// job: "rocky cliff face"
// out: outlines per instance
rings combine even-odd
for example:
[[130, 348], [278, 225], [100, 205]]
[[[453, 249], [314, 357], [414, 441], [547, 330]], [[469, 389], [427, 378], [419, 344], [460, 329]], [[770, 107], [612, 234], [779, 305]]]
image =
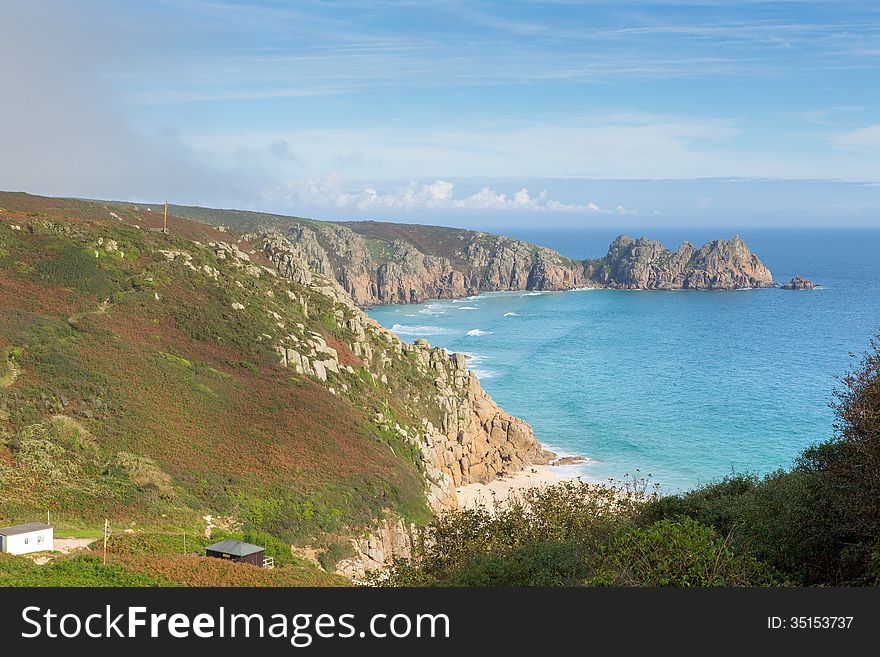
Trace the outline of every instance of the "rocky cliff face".
[[[498, 477], [516, 472], [530, 464], [547, 462], [552, 455], [542, 450], [527, 423], [504, 412], [481, 387], [475, 374], [467, 368], [466, 356], [430, 346], [426, 340], [418, 339], [409, 344], [375, 322], [354, 304], [346, 291], [333, 280], [310, 271], [302, 258], [299, 246], [276, 233], [265, 235], [263, 242], [264, 252], [281, 275], [316, 289], [347, 311], [339, 314], [352, 337], [347, 347], [376, 380], [388, 385], [391, 365], [395, 359], [404, 359], [422, 376], [431, 381], [430, 390], [418, 402], [439, 410], [437, 425], [426, 418], [420, 427], [406, 429], [384, 416], [376, 417], [377, 422], [420, 447], [429, 476], [444, 482], [444, 492], [437, 492], [432, 502], [436, 509], [452, 502], [455, 486], [476, 482], [484, 483]], [[327, 372], [337, 373], [342, 369], [352, 370], [351, 366], [340, 363], [338, 353], [317, 333], [298, 335], [292, 332], [277, 349], [282, 364], [324, 382], [328, 380]]]
[[293, 224], [283, 235], [290, 243], [290, 247], [313, 271], [335, 279], [359, 306], [392, 303], [417, 303], [436, 298], [460, 298], [484, 291], [531, 290], [564, 290], [590, 284], [583, 263], [572, 261], [549, 249], [502, 236], [461, 231], [458, 239], [436, 252], [426, 252], [404, 239], [377, 240], [362, 236], [347, 226], [316, 222], [312, 224]]
[[[502, 410], [482, 388], [476, 376], [467, 368], [466, 356], [430, 346], [424, 339], [409, 344], [374, 322], [354, 302], [350, 293], [341, 284], [315, 270], [312, 262], [318, 253], [275, 232], [262, 236], [262, 249], [280, 275], [316, 291], [330, 301], [335, 322], [342, 324], [349, 338], [346, 344], [333, 348], [321, 334], [297, 327], [275, 347], [281, 364], [322, 383], [334, 394], [348, 391], [346, 376], [356, 373], [351, 362], [343, 362], [339, 349], [347, 351], [375, 382], [393, 393], [400, 377], [398, 368], [406, 366], [409, 376], [424, 383], [421, 387], [404, 391], [407, 397], [422, 414], [414, 422], [400, 422], [391, 410], [377, 412], [373, 422], [384, 432], [393, 434], [416, 450], [426, 479], [426, 495], [430, 508], [436, 512], [457, 507], [455, 487], [473, 482], [484, 483], [516, 472], [529, 465], [548, 463], [555, 455], [542, 449], [528, 424]], [[339, 564], [340, 571], [356, 577], [392, 558], [409, 552], [412, 529], [396, 518], [384, 519], [370, 534], [353, 540], [355, 557]], [[292, 293], [291, 300], [301, 304], [306, 315], [310, 312], [306, 296]]]
[[353, 555], [336, 563], [336, 572], [355, 581], [361, 581], [366, 574], [379, 569], [390, 563], [397, 557], [405, 558], [411, 556], [416, 536], [416, 528], [399, 519], [385, 518], [370, 532], [352, 540]]
[[[605, 258], [595, 261], [572, 261], [549, 249], [498, 235], [460, 231], [456, 239], [446, 239], [443, 245], [444, 256], [422, 251], [414, 244], [401, 238], [385, 241], [364, 237], [346, 226], [328, 224], [309, 227], [298, 225], [287, 233], [292, 247], [313, 270], [335, 279], [359, 306], [395, 303], [419, 303], [429, 299], [464, 297], [486, 291], [543, 290], [564, 290], [588, 286], [628, 289], [670, 290], [675, 289], [735, 289], [773, 286], [772, 275], [740, 238], [711, 241], [699, 248], [685, 241], [673, 253], [658, 241], [621, 235], [610, 246]], [[433, 228], [437, 231], [448, 231], [452, 229]]]
[[486, 291], [564, 290], [582, 287], [604, 287], [624, 289], [730, 289], [773, 286], [772, 275], [738, 236], [728, 240], [713, 240], [699, 248], [685, 241], [673, 252], [656, 241], [622, 235], [613, 241], [604, 259], [575, 261], [550, 249], [500, 235], [442, 227], [365, 221], [334, 223], [255, 213], [208, 210], [175, 206], [175, 211], [217, 224], [228, 222], [247, 228], [272, 226], [291, 242], [294, 248], [313, 271], [335, 279], [360, 307], [389, 303], [420, 303], [429, 299], [460, 298]]
[[773, 285], [771, 273], [737, 235], [732, 240], [716, 240], [708, 242], [699, 250], [689, 242], [683, 242], [675, 252], [666, 249], [660, 242], [643, 238], [634, 239], [622, 234], [610, 246], [607, 255], [594, 272], [593, 279], [604, 286], [623, 289], [647, 289], [660, 290], [683, 289], [728, 289], [769, 287]]

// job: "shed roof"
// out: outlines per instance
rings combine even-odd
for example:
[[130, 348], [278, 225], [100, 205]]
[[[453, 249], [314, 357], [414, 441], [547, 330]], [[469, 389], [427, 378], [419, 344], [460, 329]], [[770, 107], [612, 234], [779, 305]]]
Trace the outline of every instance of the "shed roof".
[[51, 528], [51, 526], [45, 523], [39, 522], [32, 522], [34, 523], [29, 523], [2, 528], [0, 528], [0, 535], [10, 536], [17, 535], [39, 531]]
[[259, 552], [263, 552], [265, 548], [239, 540], [231, 539], [227, 539], [205, 547], [206, 551], [218, 552], [241, 557]]

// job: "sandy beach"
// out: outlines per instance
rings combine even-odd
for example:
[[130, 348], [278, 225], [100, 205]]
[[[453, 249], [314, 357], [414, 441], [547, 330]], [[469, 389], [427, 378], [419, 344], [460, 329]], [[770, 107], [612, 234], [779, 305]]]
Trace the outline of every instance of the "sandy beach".
[[456, 488], [456, 493], [460, 507], [464, 509], [476, 508], [482, 505], [490, 507], [496, 502], [503, 502], [518, 492], [532, 488], [549, 486], [570, 479], [575, 479], [578, 475], [578, 469], [571, 466], [562, 466], [554, 467], [543, 465], [533, 465], [511, 476], [492, 481], [486, 484], [474, 483]]

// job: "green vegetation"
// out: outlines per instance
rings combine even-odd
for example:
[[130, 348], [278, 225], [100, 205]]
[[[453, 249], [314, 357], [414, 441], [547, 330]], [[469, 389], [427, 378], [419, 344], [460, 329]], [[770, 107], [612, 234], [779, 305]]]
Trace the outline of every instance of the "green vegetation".
[[67, 559], [58, 559], [41, 566], [36, 565], [28, 559], [4, 554], [0, 554], [0, 586], [44, 587], [63, 586], [86, 586], [90, 587], [113, 586], [158, 586], [163, 583], [159, 578], [128, 570], [119, 564], [103, 565], [100, 557], [89, 555], [79, 556]]
[[566, 482], [549, 488], [531, 490], [512, 504], [495, 508], [454, 512], [432, 522], [422, 533], [414, 559], [400, 559], [387, 569], [373, 576], [372, 582], [384, 586], [568, 586], [599, 585], [648, 586], [722, 586], [763, 584], [771, 581], [766, 568], [748, 557], [739, 556], [710, 528], [688, 519], [674, 521], [664, 520], [643, 527], [637, 522], [641, 507], [654, 501], [641, 490], [616, 489], [579, 482]]
[[36, 273], [40, 280], [66, 287], [73, 288], [102, 300], [107, 298], [119, 288], [118, 272], [104, 265], [104, 261], [100, 260], [94, 253], [90, 253], [79, 247], [65, 245], [55, 258], [43, 260], [36, 266]]

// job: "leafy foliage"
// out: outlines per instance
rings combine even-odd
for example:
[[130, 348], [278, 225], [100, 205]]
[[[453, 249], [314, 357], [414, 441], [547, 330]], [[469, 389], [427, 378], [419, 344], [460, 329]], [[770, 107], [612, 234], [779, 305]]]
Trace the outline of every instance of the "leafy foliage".
[[566, 482], [544, 489], [532, 489], [508, 504], [449, 513], [434, 520], [421, 532], [413, 559], [400, 559], [373, 579], [375, 584], [404, 586], [525, 585], [576, 585], [595, 572], [600, 547], [608, 543], [622, 525], [628, 523], [641, 498], [622, 494], [621, 490], [579, 482]]
[[661, 520], [645, 528], [631, 527], [616, 537], [612, 543], [603, 550], [603, 560], [600, 573], [591, 583], [623, 586], [656, 586], [696, 587], [745, 586], [772, 583], [769, 570], [750, 557], [737, 555], [727, 540], [722, 540], [713, 529], [690, 518], [677, 520]]

